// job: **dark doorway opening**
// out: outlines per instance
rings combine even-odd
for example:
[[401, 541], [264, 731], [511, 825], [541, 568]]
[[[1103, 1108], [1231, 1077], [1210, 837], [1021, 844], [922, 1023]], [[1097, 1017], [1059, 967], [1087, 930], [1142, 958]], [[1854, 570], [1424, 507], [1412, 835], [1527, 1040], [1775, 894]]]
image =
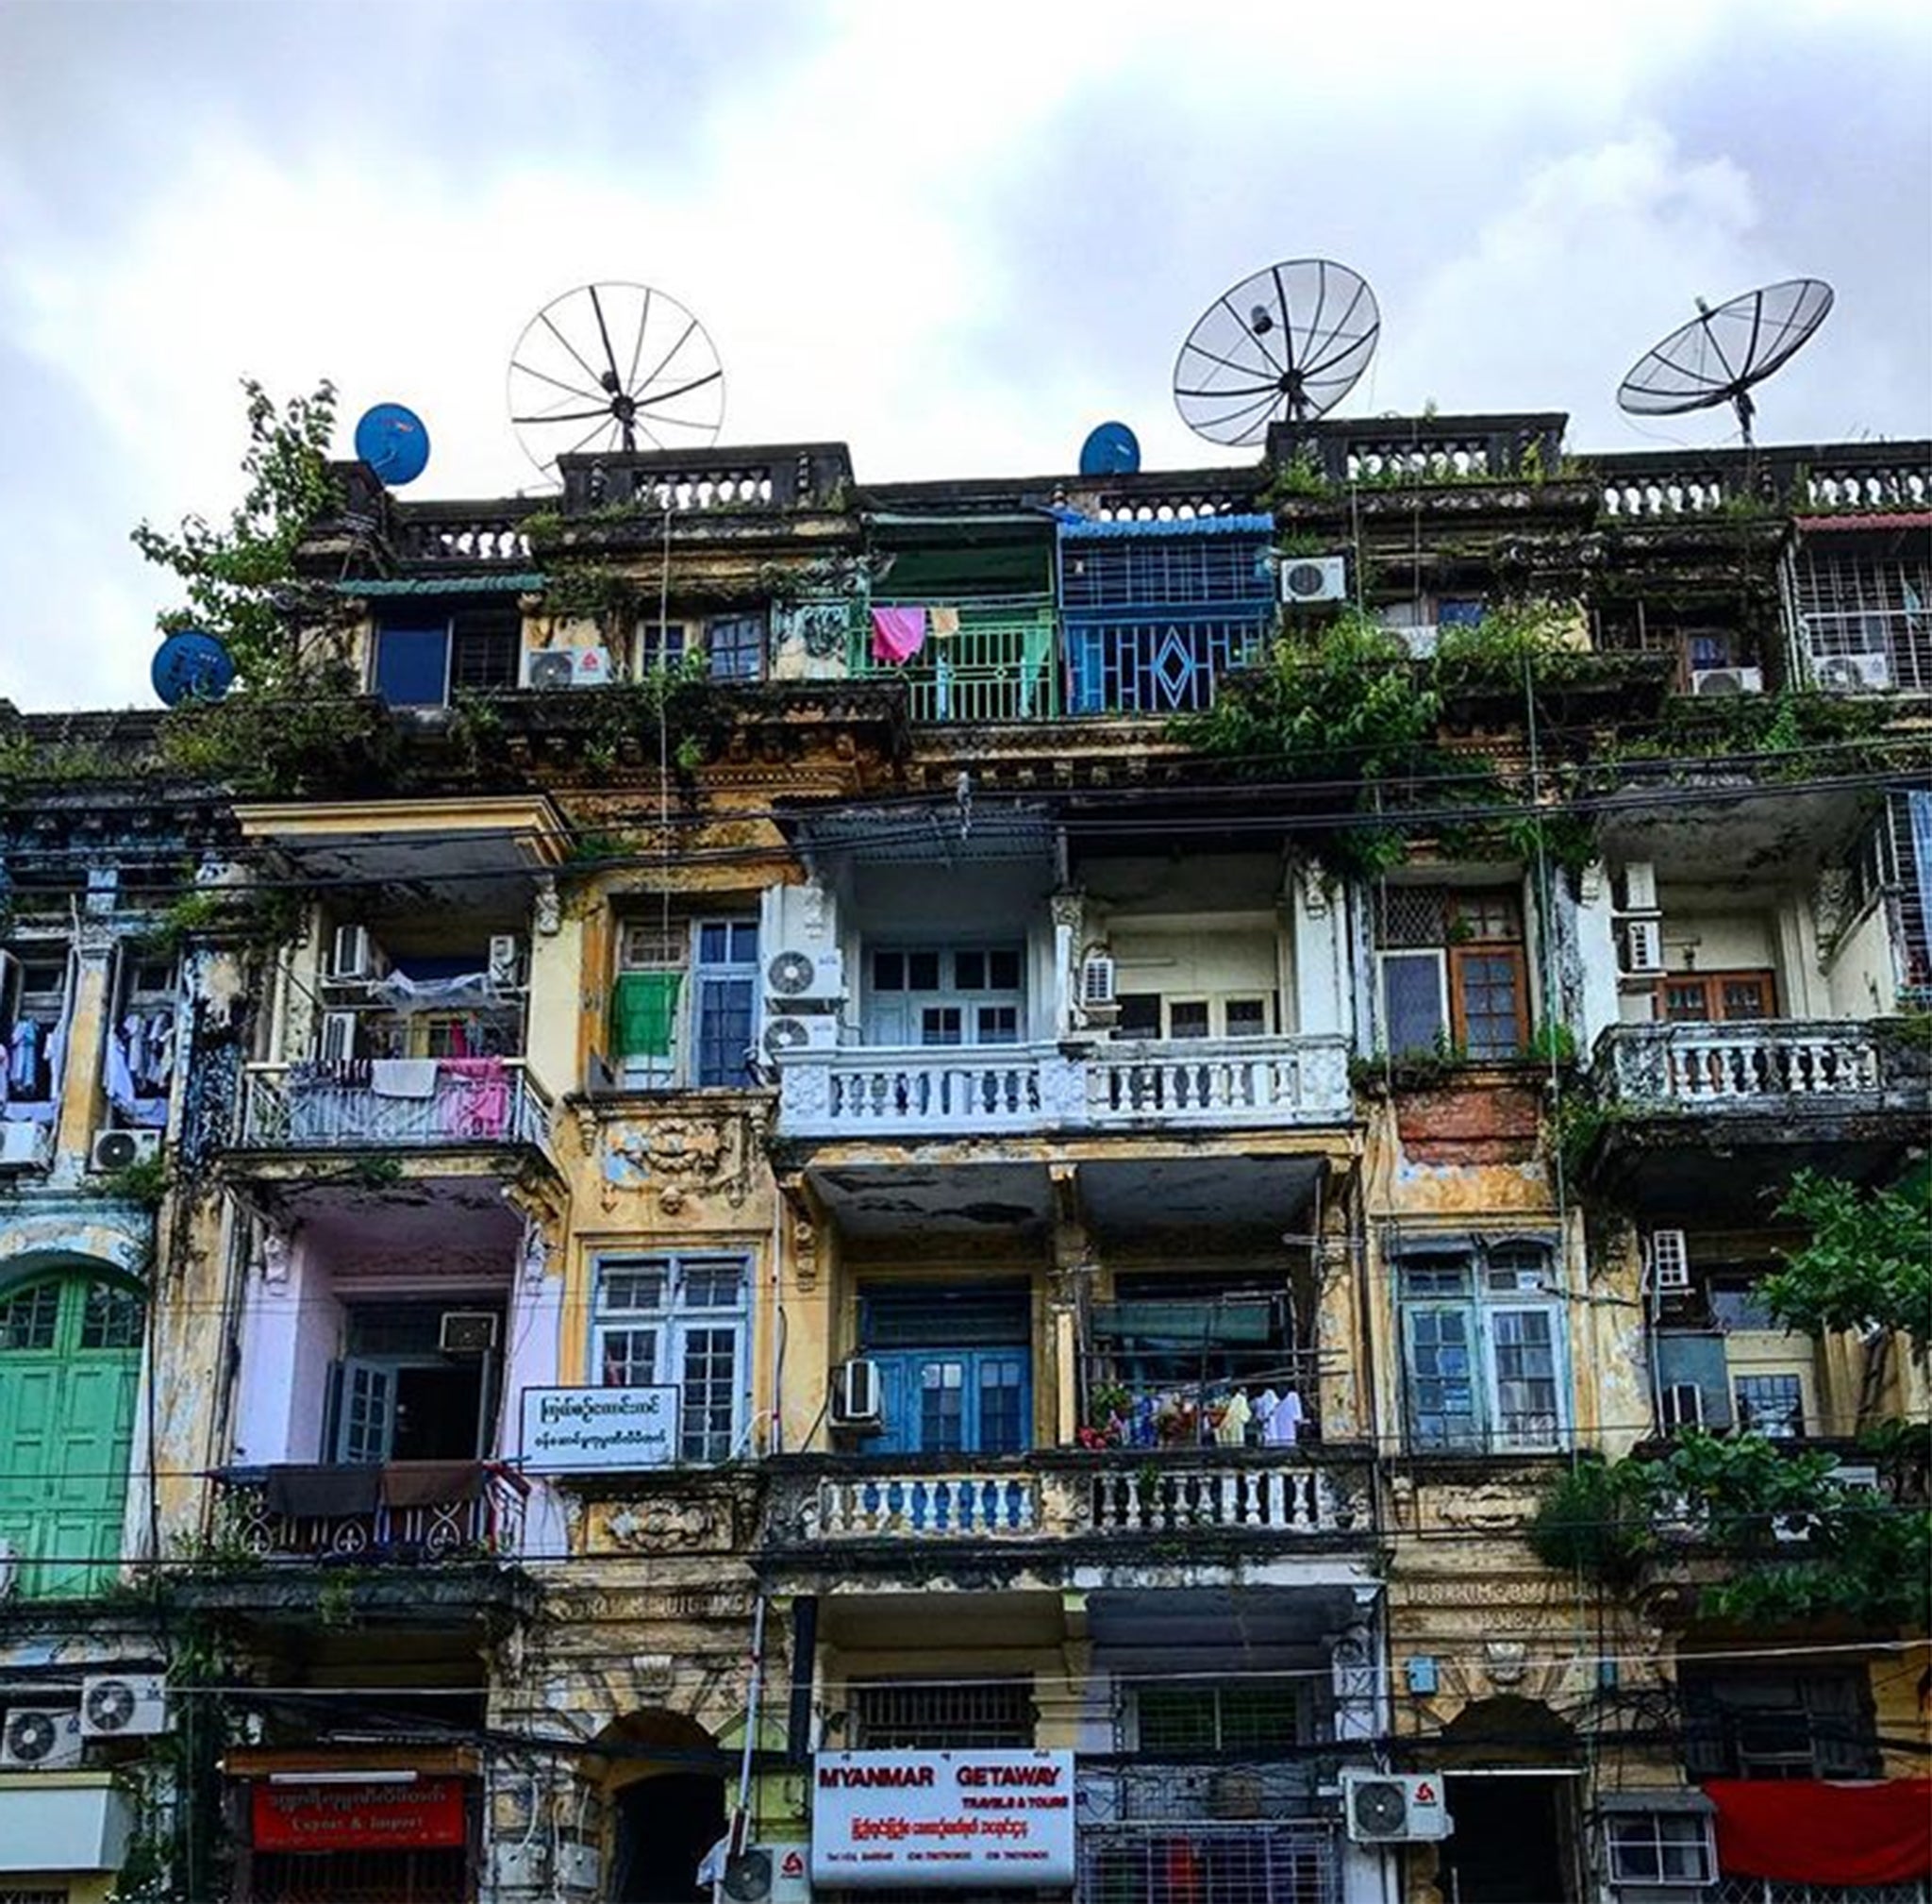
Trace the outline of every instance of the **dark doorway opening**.
[[1569, 1799], [1569, 1780], [1555, 1777], [1450, 1775], [1444, 1783], [1454, 1834], [1442, 1846], [1441, 1890], [1446, 1904], [1568, 1904], [1574, 1896], [1568, 1880], [1560, 1821]]
[[710, 1885], [697, 1882], [697, 1865], [725, 1831], [724, 1784], [721, 1779], [682, 1773], [643, 1778], [618, 1793], [616, 1847], [610, 1896], [615, 1904], [705, 1904], [711, 1895]]
[[397, 1461], [473, 1459], [478, 1454], [483, 1374], [481, 1361], [433, 1366], [404, 1366], [397, 1371], [395, 1423], [390, 1457]]

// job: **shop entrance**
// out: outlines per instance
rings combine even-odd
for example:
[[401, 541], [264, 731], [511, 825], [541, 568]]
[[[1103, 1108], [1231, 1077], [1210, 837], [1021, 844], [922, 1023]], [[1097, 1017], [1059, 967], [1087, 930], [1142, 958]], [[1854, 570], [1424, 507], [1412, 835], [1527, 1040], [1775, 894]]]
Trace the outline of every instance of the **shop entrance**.
[[1441, 1889], [1445, 1904], [1562, 1904], [1573, 1897], [1559, 1821], [1572, 1781], [1561, 1778], [1452, 1776], [1445, 1780], [1445, 1796], [1455, 1831], [1442, 1846]]
[[468, 1881], [466, 1852], [460, 1847], [409, 1851], [256, 1854], [249, 1889], [250, 1904], [461, 1904], [475, 1894]]
[[618, 1904], [700, 1904], [712, 1896], [710, 1883], [698, 1883], [696, 1868], [725, 1831], [724, 1784], [721, 1778], [684, 1773], [667, 1773], [640, 1779], [618, 1792], [616, 1843], [610, 1898]]

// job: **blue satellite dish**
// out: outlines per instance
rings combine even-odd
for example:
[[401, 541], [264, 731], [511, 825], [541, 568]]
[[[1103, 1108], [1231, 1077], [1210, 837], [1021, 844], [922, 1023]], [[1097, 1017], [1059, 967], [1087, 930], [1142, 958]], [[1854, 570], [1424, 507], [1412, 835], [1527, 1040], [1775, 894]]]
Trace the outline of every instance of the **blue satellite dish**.
[[383, 482], [392, 487], [408, 484], [422, 475], [429, 458], [429, 441], [425, 426], [412, 410], [395, 403], [381, 403], [366, 410], [357, 424], [354, 442], [357, 458], [367, 464]]
[[1137, 438], [1129, 426], [1118, 421], [1109, 421], [1097, 426], [1087, 437], [1080, 450], [1078, 469], [1080, 475], [1090, 476], [1132, 474], [1141, 468], [1141, 452]]
[[213, 635], [200, 629], [184, 629], [166, 636], [151, 661], [151, 682], [158, 698], [170, 708], [189, 699], [213, 700], [221, 698], [233, 684], [236, 673], [234, 660], [224, 643]]

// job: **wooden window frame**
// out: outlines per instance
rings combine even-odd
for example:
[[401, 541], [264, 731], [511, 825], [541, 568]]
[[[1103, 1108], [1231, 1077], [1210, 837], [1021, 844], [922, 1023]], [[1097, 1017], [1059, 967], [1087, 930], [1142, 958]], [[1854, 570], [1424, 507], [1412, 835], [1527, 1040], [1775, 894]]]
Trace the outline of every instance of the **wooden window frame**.
[[[1719, 968], [1708, 972], [1675, 973], [1663, 975], [1657, 981], [1655, 996], [1656, 1021], [1660, 1024], [1766, 1023], [1779, 1016], [1778, 991], [1774, 968]], [[1764, 987], [1767, 1008], [1761, 1018], [1728, 1018], [1723, 1010], [1724, 983], [1740, 980], [1760, 981]], [[1701, 1019], [1674, 1019], [1669, 1015], [1668, 999], [1670, 987], [1700, 986], [1711, 1010], [1707, 1017]]]

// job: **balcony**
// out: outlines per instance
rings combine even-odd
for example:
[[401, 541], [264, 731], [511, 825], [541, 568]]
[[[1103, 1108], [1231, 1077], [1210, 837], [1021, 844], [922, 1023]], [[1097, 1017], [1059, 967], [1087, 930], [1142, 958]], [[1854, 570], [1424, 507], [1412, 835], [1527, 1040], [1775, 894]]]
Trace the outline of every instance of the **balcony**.
[[1189, 1128], [1279, 1128], [1347, 1123], [1352, 1113], [1345, 1039], [1322, 1035], [1109, 1044], [1072, 1052], [1058, 1045], [909, 1048], [856, 1047], [781, 1056], [780, 1133], [785, 1136], [822, 1139]]
[[[1592, 1071], [1602, 1121], [1581, 1161], [1595, 1190], [1641, 1200], [1653, 1219], [1713, 1220], [1720, 1212], [1759, 1220], [1797, 1168], [1819, 1168], [1858, 1181], [1885, 1181], [1923, 1135], [1931, 1054], [1893, 1021], [1764, 1020], [1729, 1023], [1683, 1023], [1612, 1027], [1598, 1040]], [[1686, 1119], [1722, 1135], [1724, 1158], [1716, 1168], [1707, 1144], [1685, 1143]]]
[[873, 655], [870, 625], [861, 613], [849, 640], [847, 664], [854, 677], [901, 679], [908, 690], [909, 718], [916, 723], [973, 725], [1054, 718], [1059, 712], [1058, 674], [1055, 658], [1055, 617], [1050, 602], [1043, 598], [992, 606], [967, 605], [959, 608], [958, 633], [942, 638], [930, 635], [920, 651], [905, 662], [890, 662]]
[[1679, 1024], [1611, 1027], [1599, 1044], [1599, 1065], [1607, 1055], [1611, 1088], [1619, 1102], [1680, 1110], [1746, 1108], [1791, 1099], [1874, 1097], [1885, 1084], [1879, 1039], [1868, 1026], [1852, 1021], [1753, 1021], [1740, 1024]]
[[246, 1149], [305, 1152], [373, 1149], [441, 1149], [520, 1144], [547, 1151], [553, 1104], [522, 1060], [468, 1059], [413, 1061], [391, 1069], [367, 1060], [335, 1063], [250, 1065], [244, 1075], [240, 1143]]
[[1202, 1451], [1180, 1453], [1046, 1451], [1030, 1456], [963, 1458], [781, 1458], [776, 1463], [769, 1523], [773, 1545], [809, 1548], [825, 1544], [1031, 1543], [1208, 1534], [1253, 1538], [1265, 1544], [1364, 1538], [1374, 1530], [1373, 1497], [1366, 1463], [1330, 1454]]
[[429, 1461], [358, 1467], [339, 1465], [236, 1468], [215, 1473], [211, 1546], [218, 1555], [254, 1561], [416, 1562], [509, 1556], [520, 1550], [526, 1481], [501, 1462]]

